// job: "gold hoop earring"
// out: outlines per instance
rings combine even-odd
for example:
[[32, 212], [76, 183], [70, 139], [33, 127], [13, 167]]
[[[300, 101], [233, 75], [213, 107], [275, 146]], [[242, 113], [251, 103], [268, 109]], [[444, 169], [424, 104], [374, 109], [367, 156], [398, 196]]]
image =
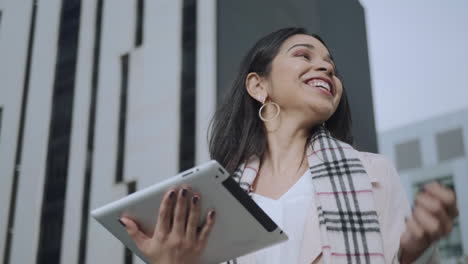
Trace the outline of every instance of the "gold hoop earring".
[[[263, 104], [260, 108], [258, 112], [259, 117], [262, 121], [267, 122], [271, 121], [275, 119], [279, 116], [280, 110], [280, 109], [279, 105], [273, 102], [266, 102], [268, 103], [263, 103]], [[262, 112], [263, 108], [270, 104], [273, 105], [276, 109], [277, 110], [274, 116], [270, 118], [266, 118], [262, 116]]]

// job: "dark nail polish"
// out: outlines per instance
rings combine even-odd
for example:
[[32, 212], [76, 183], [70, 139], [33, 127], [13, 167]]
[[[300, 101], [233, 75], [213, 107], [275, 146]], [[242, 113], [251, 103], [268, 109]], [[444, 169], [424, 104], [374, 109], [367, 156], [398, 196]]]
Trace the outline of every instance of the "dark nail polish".
[[192, 199], [193, 204], [196, 205], [198, 203], [199, 199], [199, 197], [197, 196], [193, 196]]
[[184, 187], [184, 190], [183, 188], [181, 193], [183, 197], [185, 197], [187, 193], [187, 191]]
[[171, 199], [175, 197], [174, 196], [175, 192], [173, 191], [171, 191], [169, 195], [170, 200]]
[[124, 227], [126, 227], [125, 223], [120, 219], [118, 219], [119, 223]]
[[215, 215], [215, 211], [211, 211], [209, 214], [209, 217], [212, 219], [214, 219]]

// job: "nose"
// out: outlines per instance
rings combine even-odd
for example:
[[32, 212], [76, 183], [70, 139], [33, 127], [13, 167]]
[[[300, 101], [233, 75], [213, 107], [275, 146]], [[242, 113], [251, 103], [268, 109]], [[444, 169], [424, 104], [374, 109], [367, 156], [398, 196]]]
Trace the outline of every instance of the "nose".
[[324, 72], [328, 75], [331, 75], [333, 71], [333, 66], [329, 63], [325, 61], [320, 61], [322, 62], [317, 62], [315, 66], [315, 70], [318, 71]]
[[327, 75], [331, 75], [333, 71], [333, 67], [328, 63], [324, 61], [324, 62], [319, 63], [316, 67], [316, 70], [319, 71], [325, 72]]

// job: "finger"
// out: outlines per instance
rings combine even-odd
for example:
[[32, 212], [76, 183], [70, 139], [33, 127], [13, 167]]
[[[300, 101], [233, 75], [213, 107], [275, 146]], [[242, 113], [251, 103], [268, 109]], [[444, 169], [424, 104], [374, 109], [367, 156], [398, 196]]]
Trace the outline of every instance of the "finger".
[[434, 197], [430, 195], [425, 193], [422, 193], [417, 196], [416, 201], [416, 206], [418, 206], [422, 207], [427, 211], [434, 216], [439, 219], [443, 233], [444, 234], [446, 234], [450, 232], [452, 227], [452, 219], [448, 216], [446, 211], [440, 200], [439, 200]]
[[132, 239], [140, 250], [144, 247], [144, 243], [151, 238], [147, 236], [139, 229], [139, 228], [137, 224], [132, 220], [124, 217], [120, 219], [120, 222], [124, 225], [127, 232]]
[[418, 224], [414, 218], [411, 218], [406, 221], [406, 231], [402, 236], [402, 240], [408, 242], [414, 241], [413, 238], [417, 241], [424, 241], [425, 237], [424, 231], [422, 227]]
[[171, 223], [175, 205], [177, 188], [172, 190], [169, 190], [165, 195], [162, 201], [159, 209], [158, 218], [156, 225], [154, 234], [167, 234], [170, 232], [171, 228]]
[[454, 192], [450, 189], [443, 186], [436, 182], [431, 182], [433, 183], [427, 184], [424, 186], [424, 190], [429, 194], [440, 200], [447, 211], [448, 215], [452, 218], [458, 216], [458, 210], [456, 204], [456, 197]]
[[416, 206], [413, 214], [414, 218], [419, 225], [424, 231], [431, 243], [439, 238], [440, 238], [441, 234], [442, 234], [441, 227], [439, 220], [435, 217], [433, 216], [423, 208], [419, 206]]
[[213, 210], [211, 210], [208, 214], [206, 218], [205, 224], [203, 226], [200, 232], [198, 240], [204, 245], [206, 244], [210, 233], [211, 232], [215, 222], [215, 211]]
[[199, 224], [200, 210], [201, 203], [200, 200], [200, 195], [195, 193], [192, 197], [187, 223], [186, 230], [186, 236], [187, 236], [189, 240], [194, 241], [196, 240], [197, 234], [197, 229]]
[[187, 197], [189, 196], [189, 192], [188, 187], [182, 187], [179, 191], [175, 208], [173, 224], [172, 229], [173, 232], [181, 237], [184, 237], [187, 217], [188, 201]]

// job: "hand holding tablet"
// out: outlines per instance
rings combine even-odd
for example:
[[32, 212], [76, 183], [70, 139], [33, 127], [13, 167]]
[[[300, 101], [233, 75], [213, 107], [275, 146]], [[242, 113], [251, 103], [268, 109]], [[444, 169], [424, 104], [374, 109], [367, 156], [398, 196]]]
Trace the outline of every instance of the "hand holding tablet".
[[224, 262], [286, 240], [287, 236], [274, 222], [249, 196], [218, 162], [213, 160], [169, 178], [164, 181], [138, 191], [119, 200], [110, 203], [92, 211], [91, 215], [126, 246], [147, 263], [182, 263], [198, 263], [207, 264]]
[[166, 193], [161, 203], [156, 226], [152, 234], [146, 234], [139, 229], [137, 223], [128, 218], [122, 218], [120, 219], [140, 251], [153, 263], [191, 263], [196, 264], [200, 263], [200, 257], [206, 247], [210, 231], [211, 231], [215, 221], [215, 210], [210, 210], [203, 223], [199, 222], [201, 208], [200, 203], [201, 194], [196, 193], [192, 193], [190, 186], [181, 186], [181, 188], [172, 189]]

